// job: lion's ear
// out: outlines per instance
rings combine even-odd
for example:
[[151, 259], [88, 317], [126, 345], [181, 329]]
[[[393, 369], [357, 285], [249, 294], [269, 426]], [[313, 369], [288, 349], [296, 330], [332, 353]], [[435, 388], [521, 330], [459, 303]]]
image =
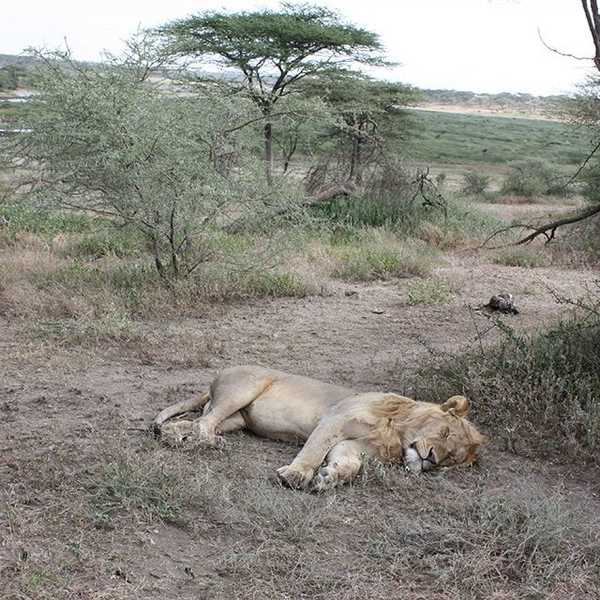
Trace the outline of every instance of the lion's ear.
[[441, 406], [442, 411], [447, 412], [455, 415], [459, 417], [463, 417], [467, 415], [469, 411], [469, 403], [466, 397], [459, 395], [457, 395], [450, 398], [445, 402]]

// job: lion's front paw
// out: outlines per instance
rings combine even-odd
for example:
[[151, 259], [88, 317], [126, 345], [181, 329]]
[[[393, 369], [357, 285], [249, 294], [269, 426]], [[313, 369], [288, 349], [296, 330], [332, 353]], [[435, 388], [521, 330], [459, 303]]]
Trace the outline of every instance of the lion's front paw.
[[224, 439], [222, 435], [217, 435], [215, 428], [208, 425], [200, 418], [193, 422], [192, 429], [192, 441], [196, 444], [201, 446], [218, 448], [224, 446]]
[[288, 465], [277, 469], [277, 475], [280, 481], [287, 486], [294, 489], [306, 489], [308, 486], [313, 476], [313, 469], [303, 469], [289, 465]]
[[314, 478], [311, 483], [311, 491], [318, 492], [324, 492], [335, 488], [339, 482], [339, 478], [337, 473], [329, 467], [322, 467]]

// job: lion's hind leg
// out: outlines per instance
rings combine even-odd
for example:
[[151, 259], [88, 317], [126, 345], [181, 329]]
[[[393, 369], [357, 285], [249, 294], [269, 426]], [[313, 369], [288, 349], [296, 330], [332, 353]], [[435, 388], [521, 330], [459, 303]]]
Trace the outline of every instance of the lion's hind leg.
[[221, 376], [217, 378], [211, 387], [211, 399], [202, 416], [193, 421], [191, 426], [192, 430], [190, 437], [194, 442], [209, 446], [216, 446], [222, 443], [221, 434], [241, 429], [247, 425], [241, 411], [249, 405], [272, 386], [273, 380], [269, 377], [243, 373], [241, 378], [236, 368], [223, 372]]
[[246, 428], [246, 423], [244, 418], [242, 414], [238, 411], [220, 423], [217, 429], [217, 434], [223, 434], [232, 432], [240, 430]]
[[163, 426], [166, 421], [174, 417], [185, 413], [191, 411], [197, 410], [203, 407], [209, 401], [210, 395], [206, 392], [205, 394], [173, 404], [162, 410], [155, 418], [152, 423], [152, 428], [156, 434], [160, 434]]
[[223, 434], [239, 430], [245, 428], [245, 420], [240, 412], [236, 412], [219, 424], [218, 428], [215, 432], [214, 438], [207, 440], [198, 434], [197, 423], [201, 418], [194, 420], [180, 420], [164, 424], [160, 430], [161, 441], [169, 446], [178, 446], [189, 440], [198, 444], [216, 447], [223, 445]]

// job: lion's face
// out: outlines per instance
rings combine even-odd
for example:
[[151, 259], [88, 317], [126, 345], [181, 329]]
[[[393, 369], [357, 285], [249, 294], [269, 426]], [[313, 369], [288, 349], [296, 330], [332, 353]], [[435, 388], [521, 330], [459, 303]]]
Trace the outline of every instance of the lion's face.
[[440, 467], [449, 467], [462, 464], [469, 465], [476, 461], [478, 449], [484, 440], [476, 440], [460, 434], [452, 433], [449, 427], [443, 426], [437, 434], [432, 434], [414, 441], [404, 450], [404, 462], [408, 469], [416, 473]]
[[470, 465], [476, 461], [479, 448], [488, 440], [476, 430], [464, 417], [468, 411], [468, 404], [465, 398], [461, 396], [452, 398], [442, 405], [438, 414], [430, 415], [425, 426], [412, 441], [408, 439], [408, 443], [404, 450], [404, 464], [411, 471], [417, 473], [441, 467], [450, 467], [463, 464]]

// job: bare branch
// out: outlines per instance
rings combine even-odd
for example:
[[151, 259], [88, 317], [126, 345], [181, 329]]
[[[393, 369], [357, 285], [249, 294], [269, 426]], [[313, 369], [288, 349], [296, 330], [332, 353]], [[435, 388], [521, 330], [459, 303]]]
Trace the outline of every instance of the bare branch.
[[[497, 230], [488, 237], [478, 248], [499, 249], [517, 245], [529, 244], [540, 236], [546, 237], [546, 244], [554, 239], [557, 229], [566, 225], [573, 224], [582, 221], [600, 213], [600, 204], [596, 204], [586, 209], [568, 216], [540, 225], [517, 223], [508, 226]], [[523, 229], [532, 231], [533, 232], [517, 241], [496, 246], [486, 246], [490, 241], [496, 237], [502, 234], [515, 229]]]
[[538, 26], [537, 33], [538, 31], [538, 36], [543, 45], [549, 50], [554, 53], [560, 56], [571, 58], [576, 60], [589, 61], [595, 60], [593, 56], [578, 56], [573, 54], [558, 50], [558, 49], [549, 45], [544, 39], [541, 32], [540, 28]]
[[569, 179], [564, 186], [565, 188], [576, 180], [576, 179], [580, 174], [591, 159], [596, 153], [600, 148], [600, 140], [596, 145], [581, 164], [576, 171]]

